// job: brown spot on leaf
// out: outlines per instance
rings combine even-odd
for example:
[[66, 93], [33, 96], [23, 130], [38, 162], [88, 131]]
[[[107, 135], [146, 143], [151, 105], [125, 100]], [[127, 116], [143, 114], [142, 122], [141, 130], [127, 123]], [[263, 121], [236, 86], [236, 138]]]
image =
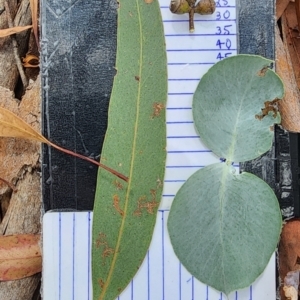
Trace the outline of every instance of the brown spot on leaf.
[[99, 281], [98, 282], [99, 286], [103, 289], [105, 283], [104, 282], [101, 278], [97, 280]]
[[99, 233], [98, 237], [96, 241], [96, 248], [102, 248], [102, 256], [101, 254], [103, 261], [103, 266], [105, 263], [105, 258], [109, 257], [109, 256], [115, 252], [113, 248], [110, 248], [108, 244], [106, 235], [103, 233]]
[[113, 198], [113, 206], [116, 210], [121, 216], [124, 216], [124, 212], [120, 207], [120, 199], [118, 195], [114, 195]]
[[277, 116], [278, 110], [278, 101], [281, 99], [277, 99], [276, 97], [276, 99], [272, 101], [268, 101], [264, 102], [265, 107], [261, 109], [262, 113], [259, 115], [255, 115], [255, 118], [259, 120], [262, 120], [265, 116], [269, 114], [269, 112], [273, 112], [273, 117], [275, 118]]
[[123, 185], [117, 180], [116, 180], [113, 182], [117, 190], [123, 190]]
[[261, 70], [258, 71], [257, 75], [261, 77], [265, 76], [266, 73], [269, 68], [268, 66], [264, 66]]
[[153, 0], [144, 0], [145, 2], [145, 3], [149, 4], [153, 2]]
[[159, 202], [156, 201], [156, 191], [155, 189], [151, 189], [150, 191], [151, 199], [150, 201], [147, 201], [147, 197], [145, 196], [143, 196], [139, 197], [138, 202], [137, 208], [134, 212], [134, 215], [137, 216], [141, 216], [142, 214], [142, 210], [145, 209], [149, 214], [153, 214], [156, 207], [158, 207], [159, 203]]
[[162, 182], [160, 178], [158, 178], [157, 181], [157, 189], [161, 188], [163, 186]]
[[153, 109], [152, 120], [154, 117], [158, 117], [160, 114], [161, 110], [165, 108], [165, 105], [161, 103], [155, 102], [153, 105]]
[[135, 76], [135, 80], [140, 81], [140, 77], [139, 76]]

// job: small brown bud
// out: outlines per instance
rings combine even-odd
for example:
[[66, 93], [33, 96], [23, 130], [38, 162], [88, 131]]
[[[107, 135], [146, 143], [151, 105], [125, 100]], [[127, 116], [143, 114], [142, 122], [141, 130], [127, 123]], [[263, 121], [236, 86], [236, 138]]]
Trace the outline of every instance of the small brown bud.
[[215, 1], [213, 0], [200, 0], [195, 7], [195, 13], [197, 13], [202, 15], [206, 15], [213, 14], [215, 10], [216, 6]]
[[190, 5], [189, 4], [186, 0], [171, 0], [170, 7], [170, 11], [175, 14], [180, 14], [189, 13], [191, 9]]

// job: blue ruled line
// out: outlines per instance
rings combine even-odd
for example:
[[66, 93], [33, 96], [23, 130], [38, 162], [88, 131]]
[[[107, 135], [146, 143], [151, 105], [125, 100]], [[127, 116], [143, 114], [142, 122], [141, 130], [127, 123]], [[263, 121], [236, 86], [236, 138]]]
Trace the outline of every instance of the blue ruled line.
[[174, 124], [192, 124], [195, 122], [191, 121], [168, 121], [170, 122], [166, 122], [166, 124], [171, 124], [169, 125]]
[[150, 254], [148, 249], [147, 254], [147, 277], [148, 293], [148, 299], [146, 300], [150, 300]]
[[168, 95], [192, 95], [195, 93], [189, 92], [183, 92], [179, 93], [168, 93]]
[[190, 63], [178, 62], [174, 62], [172, 63], [167, 63], [167, 65], [213, 65], [216, 63], [214, 62], [198, 62]]
[[236, 49], [228, 49], [230, 50], [226, 49], [168, 49], [165, 51], [170, 52], [202, 52], [206, 51], [210, 52], [214, 51], [218, 52], [227, 51], [225, 52], [232, 51], [236, 51]]
[[[90, 250], [91, 244], [91, 235], [90, 231], [91, 221], [90, 211], [88, 214], [88, 274], [90, 274], [90, 269], [91, 259], [90, 255], [91, 257], [91, 248]], [[88, 300], [90, 299], [90, 276], [88, 276]]]
[[[194, 22], [236, 22], [236, 19], [222, 19], [218, 20], [214, 19], [194, 19]], [[170, 22], [174, 21], [175, 22], [180, 20], [171, 19], [173, 20], [167, 20], [165, 21]], [[184, 21], [188, 21], [188, 17], [187, 20], [181, 20]], [[196, 35], [192, 33], [191, 33], [190, 35]]]
[[210, 153], [213, 151], [209, 150], [186, 150], [178, 151], [180, 150], [176, 151], [178, 150], [174, 151], [168, 151], [166, 152], [171, 154], [190, 153]]
[[[220, 20], [210, 19], [205, 20], [203, 19], [194, 19], [194, 22], [200, 22], [198, 23], [203, 22], [236, 22], [236, 19], [224, 19]], [[165, 20], [162, 22], [187, 22], [189, 21], [188, 18], [185, 20], [174, 20], [176, 19]], [[200, 34], [188, 34], [191, 36], [198, 36], [202, 34]]]
[[199, 138], [199, 136], [167, 136], [167, 139], [175, 139], [178, 138], [176, 139], [187, 138]]
[[175, 180], [164, 180], [165, 183], [170, 182], [168, 183], [173, 182], [184, 182], [187, 180], [181, 180], [177, 179]]
[[192, 276], [192, 300], [196, 300], [194, 298], [194, 276]]
[[168, 107], [165, 109], [170, 110], [190, 110], [193, 108], [189, 107]]
[[168, 79], [168, 81], [198, 81], [201, 79], [199, 78], [176, 78], [172, 79]]
[[72, 273], [73, 271], [72, 278], [72, 299], [74, 300], [75, 296], [75, 213], [73, 213], [73, 231], [72, 235], [73, 237], [73, 241], [72, 258]]
[[61, 233], [62, 235], [61, 224], [61, 213], [59, 213], [59, 300], [61, 300], [61, 272], [62, 260], [61, 255], [62, 255], [61, 251], [62, 241]]
[[162, 215], [161, 219], [162, 221], [162, 300], [166, 299], [165, 298], [165, 281], [164, 277], [165, 273], [164, 273], [165, 271], [164, 266], [165, 268], [164, 263], [164, 211], [160, 211]]
[[203, 165], [197, 165], [199, 166], [195, 165], [191, 165], [193, 166], [166, 166], [166, 168], [202, 168], [206, 166]]
[[181, 288], [181, 264], [179, 261], [179, 300], [181, 300], [182, 293]]

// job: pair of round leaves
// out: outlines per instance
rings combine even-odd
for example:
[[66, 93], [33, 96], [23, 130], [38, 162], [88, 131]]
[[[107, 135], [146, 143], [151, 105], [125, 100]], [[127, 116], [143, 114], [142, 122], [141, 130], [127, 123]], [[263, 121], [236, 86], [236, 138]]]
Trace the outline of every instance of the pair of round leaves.
[[284, 91], [280, 78], [267, 66], [272, 62], [259, 56], [247, 55], [238, 55], [223, 60], [213, 66], [202, 78], [194, 95], [193, 106], [194, 122], [202, 141], [218, 156], [226, 159], [226, 163], [219, 163], [208, 166], [194, 173], [184, 184], [175, 196], [168, 219], [168, 228], [171, 241], [176, 254], [187, 270], [199, 280], [228, 295], [232, 291], [249, 286], [262, 273], [277, 245], [282, 227], [281, 214], [276, 196], [268, 184], [254, 175], [247, 173], [237, 174], [231, 165], [232, 161], [239, 162], [254, 159], [270, 149], [272, 144], [274, 123], [280, 123], [280, 116], [277, 111], [276, 102], [283, 97]]

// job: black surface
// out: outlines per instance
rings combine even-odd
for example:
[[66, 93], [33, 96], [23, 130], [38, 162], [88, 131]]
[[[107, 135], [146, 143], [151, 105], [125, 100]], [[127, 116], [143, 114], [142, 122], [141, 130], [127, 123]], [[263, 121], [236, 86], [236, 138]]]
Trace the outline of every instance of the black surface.
[[[116, 48], [116, 38], [117, 22], [116, 1], [104, 0], [75, 1], [61, 0], [41, 0], [41, 12], [42, 24], [41, 28], [43, 100], [43, 111], [44, 133], [51, 141], [76, 152], [98, 158], [101, 149], [106, 128], [108, 103], [113, 82]], [[66, 209], [91, 210], [93, 206], [97, 168], [89, 163], [74, 158], [43, 146], [43, 196], [45, 210], [54, 209]], [[274, 145], [270, 151], [258, 159], [241, 164], [241, 169], [255, 174], [265, 180], [274, 190], [279, 200], [284, 217], [300, 216], [299, 205], [299, 138], [297, 134], [290, 134], [277, 127], [275, 131]], [[275, 5], [274, 0], [257, 1], [239, 0], [238, 9], [239, 53], [257, 54], [271, 59], [275, 59], [274, 38], [275, 26], [274, 9]]]
[[295, 133], [288, 133], [290, 149], [289, 154], [290, 156], [288, 160], [290, 164], [288, 165], [290, 172], [286, 172], [286, 176], [291, 175], [286, 181], [291, 184], [291, 188], [285, 190], [282, 184], [282, 192], [285, 192], [284, 197], [281, 197], [281, 205], [284, 216], [289, 217], [291, 215], [298, 218], [300, 217], [300, 197], [299, 197], [300, 171], [299, 165], [300, 161], [299, 153], [300, 145], [300, 139], [299, 134]]
[[[43, 134], [55, 143], [70, 150], [98, 159], [106, 130], [108, 105], [115, 71], [116, 38], [117, 22], [117, 6], [116, 1], [107, 0], [69, 1], [41, 0], [41, 45], [43, 113]], [[62, 153], [43, 145], [43, 166], [42, 170], [44, 210], [67, 208], [81, 210], [92, 210], [96, 181], [97, 167], [92, 164]]]
[[[274, 9], [275, 5], [274, 0], [267, 0], [263, 1], [255, 0], [256, 1], [239, 0], [238, 28], [239, 36], [239, 53], [244, 54], [256, 54], [274, 60], [275, 58], [275, 45], [274, 41], [275, 27]], [[276, 172], [275, 151], [274, 144], [272, 149], [267, 153], [261, 157], [249, 162], [243, 163], [241, 165], [241, 170], [253, 173], [265, 180], [275, 191], [276, 187], [275, 176]]]
[[[300, 217], [299, 204], [299, 148], [298, 135], [289, 133], [277, 126], [275, 129], [275, 134], [273, 146], [271, 150], [259, 158], [252, 161], [241, 164], [241, 170], [253, 173], [267, 182], [273, 189], [277, 195], [284, 219], [296, 216]], [[275, 0], [255, 1], [240, 0], [238, 27], [239, 25], [239, 53], [248, 54], [257, 54], [273, 60], [275, 59], [275, 15], [274, 11], [275, 7]]]

